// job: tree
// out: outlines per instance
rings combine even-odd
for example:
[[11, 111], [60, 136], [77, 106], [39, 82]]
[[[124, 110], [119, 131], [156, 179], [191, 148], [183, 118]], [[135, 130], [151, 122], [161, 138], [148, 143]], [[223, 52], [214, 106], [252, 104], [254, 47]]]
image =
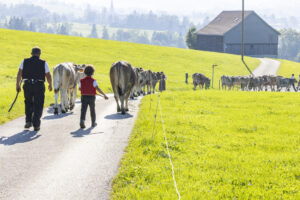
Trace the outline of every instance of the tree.
[[102, 31], [102, 39], [104, 39], [108, 40], [109, 38], [108, 30], [107, 29], [105, 25]]
[[193, 27], [190, 27], [187, 33], [186, 38], [186, 44], [188, 47], [188, 48], [192, 49], [196, 49], [197, 45], [196, 27], [195, 26], [191, 26]]
[[294, 60], [298, 59], [297, 58], [297, 55], [300, 51], [300, 33], [295, 30], [291, 29], [285, 29], [280, 31], [281, 33], [279, 44], [278, 55], [279, 53], [279, 58]]
[[28, 29], [30, 31], [35, 32], [36, 31], [36, 27], [34, 22], [30, 22]]
[[91, 32], [89, 36], [91, 38], [98, 38], [98, 36], [97, 29], [95, 24], [93, 24]]
[[22, 17], [21, 18], [15, 17], [11, 17], [13, 18], [10, 18], [8, 23], [5, 23], [8, 25], [6, 25], [8, 29], [23, 30], [27, 30], [27, 28], [28, 28], [26, 23]]
[[63, 24], [58, 27], [57, 34], [65, 35], [69, 35], [69, 33], [68, 28], [66, 24]]

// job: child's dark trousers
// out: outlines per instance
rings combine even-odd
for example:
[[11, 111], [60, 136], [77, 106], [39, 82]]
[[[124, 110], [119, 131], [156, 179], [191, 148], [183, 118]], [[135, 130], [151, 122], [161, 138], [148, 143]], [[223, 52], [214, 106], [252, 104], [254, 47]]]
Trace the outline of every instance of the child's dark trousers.
[[81, 123], [84, 123], [86, 116], [87, 109], [88, 105], [90, 107], [90, 111], [92, 124], [94, 124], [96, 121], [95, 105], [95, 101], [96, 97], [94, 96], [81, 96], [81, 114], [80, 119]]

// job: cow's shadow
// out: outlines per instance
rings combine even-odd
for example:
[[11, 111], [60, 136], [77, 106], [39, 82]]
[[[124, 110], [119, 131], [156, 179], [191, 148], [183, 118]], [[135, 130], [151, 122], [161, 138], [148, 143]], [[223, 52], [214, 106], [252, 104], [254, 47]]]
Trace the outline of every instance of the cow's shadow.
[[0, 137], [0, 144], [8, 146], [17, 144], [18, 143], [23, 143], [32, 141], [37, 139], [42, 135], [36, 134], [39, 132], [35, 131], [24, 130], [21, 132], [16, 134], [9, 137]]
[[61, 113], [57, 114], [59, 115], [54, 115], [52, 111], [52, 115], [49, 115], [42, 118], [45, 120], [49, 120], [60, 119], [68, 116], [73, 114], [73, 112]]
[[120, 120], [124, 119], [131, 118], [134, 116], [132, 115], [128, 113], [127, 113], [123, 115], [119, 113], [116, 113], [114, 114], [107, 115], [103, 118], [110, 120]]
[[83, 137], [89, 135], [98, 134], [105, 133], [103, 132], [93, 132], [92, 134], [92, 130], [95, 128], [91, 127], [87, 129], [81, 129], [81, 128], [75, 131], [70, 133], [73, 137], [78, 138]]

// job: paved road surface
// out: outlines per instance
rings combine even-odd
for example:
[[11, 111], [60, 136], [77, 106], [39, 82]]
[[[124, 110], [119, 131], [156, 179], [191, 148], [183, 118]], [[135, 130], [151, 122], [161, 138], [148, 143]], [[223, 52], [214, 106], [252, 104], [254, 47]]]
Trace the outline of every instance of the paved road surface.
[[267, 58], [260, 58], [261, 63], [260, 64], [253, 72], [253, 73], [255, 76], [270, 75], [277, 75], [277, 72], [280, 66], [280, 61], [275, 60]]
[[[98, 200], [109, 199], [109, 194], [111, 186], [111, 181], [118, 169], [118, 165], [128, 141], [137, 113], [140, 100], [135, 100], [130, 102], [130, 113], [125, 115], [116, 114], [116, 105], [112, 95], [109, 100], [97, 99], [96, 108], [98, 127], [94, 128], [88, 128], [84, 130], [79, 129], [80, 104], [77, 104], [72, 114], [62, 114], [54, 117], [53, 112], [50, 108], [45, 110], [42, 122], [41, 130], [38, 132], [23, 130], [24, 122], [24, 116], [1, 126], [0, 129], [0, 200], [17, 200], [21, 199], [36, 200]], [[90, 125], [90, 119], [88, 116], [86, 125]], [[86, 115], [89, 116], [89, 109]]]

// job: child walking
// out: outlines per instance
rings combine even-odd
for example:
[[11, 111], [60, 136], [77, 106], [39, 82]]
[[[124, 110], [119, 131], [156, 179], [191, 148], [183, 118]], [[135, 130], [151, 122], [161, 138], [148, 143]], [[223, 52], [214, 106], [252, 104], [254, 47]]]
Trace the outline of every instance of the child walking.
[[96, 80], [92, 78], [93, 75], [95, 70], [94, 70], [93, 66], [89, 65], [87, 67], [86, 65], [84, 72], [86, 76], [85, 78], [81, 79], [79, 84], [79, 88], [81, 92], [81, 111], [80, 122], [80, 126], [82, 129], [85, 128], [85, 120], [87, 108], [89, 105], [90, 109], [91, 119], [92, 123], [92, 127], [96, 127], [97, 125], [96, 120], [95, 105], [96, 95], [96, 91], [103, 95], [106, 100], [108, 99], [108, 98], [104, 92], [100, 89]]

